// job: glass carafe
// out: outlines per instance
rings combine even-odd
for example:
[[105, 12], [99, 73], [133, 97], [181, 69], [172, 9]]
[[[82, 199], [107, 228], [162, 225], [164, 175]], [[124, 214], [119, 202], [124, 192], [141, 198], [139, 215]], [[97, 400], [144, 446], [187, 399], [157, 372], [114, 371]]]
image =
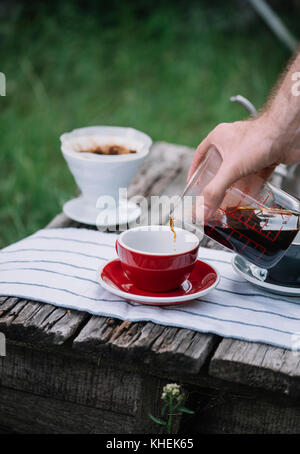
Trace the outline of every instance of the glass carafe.
[[[241, 179], [228, 189], [221, 205], [211, 218], [207, 222], [203, 217], [203, 205], [205, 201], [201, 196], [205, 187], [216, 174], [222, 162], [222, 158], [216, 149], [212, 146], [190, 180], [180, 199], [181, 205], [180, 211], [178, 202], [170, 216], [174, 221], [174, 225], [180, 224], [189, 230], [200, 231], [215, 241], [242, 256], [247, 260], [262, 268], [268, 269], [272, 267], [281, 259], [299, 231], [300, 223], [300, 204], [298, 200], [262, 179], [261, 177], [254, 175]], [[189, 199], [190, 203], [183, 203], [185, 199]]]

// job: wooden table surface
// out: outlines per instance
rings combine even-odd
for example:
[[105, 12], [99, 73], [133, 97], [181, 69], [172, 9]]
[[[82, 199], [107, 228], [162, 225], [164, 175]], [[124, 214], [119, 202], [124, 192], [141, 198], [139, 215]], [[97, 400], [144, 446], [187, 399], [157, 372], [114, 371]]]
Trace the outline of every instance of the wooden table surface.
[[[54, 397], [57, 405], [62, 399], [88, 406], [90, 397], [85, 396], [74, 390], [70, 392], [67, 375], [55, 365], [55, 374], [61, 374], [60, 389], [45, 372], [43, 378], [35, 376], [35, 370], [42, 359], [37, 352], [46, 352], [65, 355], [65, 351], [75, 358], [84, 358], [96, 364], [103, 360], [111, 364], [117, 363], [124, 365], [124, 374], [140, 369], [164, 381], [170, 379], [179, 381], [192, 387], [211, 388], [255, 397], [255, 401], [262, 398], [272, 410], [271, 420], [265, 423], [266, 431], [279, 430], [273, 419], [276, 412], [271, 405], [280, 408], [278, 414], [285, 415], [281, 408], [285, 408], [287, 424], [294, 431], [300, 430], [300, 403], [300, 357], [287, 350], [262, 344], [230, 339], [180, 328], [159, 325], [148, 322], [130, 322], [52, 306], [48, 304], [11, 297], [0, 297], [0, 331], [7, 336], [9, 354], [4, 358], [0, 358], [0, 426], [12, 428], [8, 423], [4, 423], [1, 417], [2, 409], [6, 419], [22, 433], [29, 430], [24, 421], [17, 423], [14, 414], [9, 412], [8, 408], [20, 393], [19, 403], [24, 400], [24, 412], [26, 412], [26, 398], [31, 394], [43, 397]], [[165, 194], [170, 196], [181, 193], [194, 151], [186, 147], [159, 142], [154, 144], [145, 164], [129, 188], [129, 196], [141, 194], [147, 197]], [[75, 226], [85, 227], [60, 214], [49, 224], [48, 228]], [[126, 392], [122, 390], [123, 394], [112, 411], [121, 411], [121, 407], [129, 404], [126, 399]], [[107, 423], [106, 431], [121, 430]], [[80, 412], [78, 422], [74, 422], [74, 432], [80, 427]], [[124, 432], [131, 432], [133, 426], [125, 424]], [[202, 245], [212, 246], [212, 242], [203, 239]], [[47, 431], [45, 422], [42, 429], [38, 424], [36, 430]], [[210, 431], [221, 431], [212, 424]], [[166, 220], [166, 213], [162, 213], [161, 223]], [[250, 422], [252, 430], [258, 425]], [[34, 358], [28, 352], [34, 349]], [[224, 414], [229, 419], [227, 407]], [[134, 411], [127, 408], [127, 415]], [[206, 430], [201, 419], [202, 431]], [[53, 431], [60, 431], [54, 424]], [[49, 362], [48, 371], [53, 366]], [[77, 373], [85, 374], [83, 370]]]

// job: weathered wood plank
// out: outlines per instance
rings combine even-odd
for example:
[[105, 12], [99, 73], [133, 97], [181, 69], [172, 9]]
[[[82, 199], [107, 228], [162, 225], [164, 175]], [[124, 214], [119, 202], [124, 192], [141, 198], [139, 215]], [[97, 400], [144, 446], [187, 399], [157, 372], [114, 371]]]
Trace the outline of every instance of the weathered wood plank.
[[8, 428], [12, 428], [16, 433], [37, 434], [117, 434], [139, 433], [138, 421], [134, 417], [87, 406], [72, 403], [51, 398], [43, 397], [1, 386], [0, 387], [0, 424]]
[[203, 389], [199, 388], [193, 391], [191, 405], [196, 414], [192, 417], [187, 417], [183, 418], [181, 427], [179, 432], [181, 436], [192, 433], [207, 434], [300, 434], [300, 403], [299, 399], [277, 399], [274, 394], [272, 399], [267, 399], [263, 396], [257, 397], [253, 391], [246, 394], [230, 393], [226, 393], [222, 390]]
[[[191, 161], [193, 153], [192, 149], [182, 146], [162, 142], [154, 144], [150, 156], [130, 187], [128, 193], [129, 197], [141, 195], [147, 199], [148, 203], [148, 210], [143, 210], [140, 221], [141, 224], [165, 224], [169, 215], [169, 211], [168, 207], [160, 204], [157, 197], [165, 195], [179, 195], [182, 191], [187, 172], [186, 163]], [[178, 177], [179, 179], [183, 186], [179, 186]]]
[[0, 330], [4, 332], [6, 334], [8, 334], [8, 330], [9, 326], [13, 320], [18, 314], [25, 306], [28, 302], [26, 300], [18, 299], [20, 298], [9, 297], [1, 306], [0, 326]]
[[149, 196], [156, 195], [161, 195], [178, 174], [182, 172], [185, 160], [190, 156], [192, 157], [192, 149], [181, 145], [170, 144], [165, 142], [157, 142], [152, 147], [151, 151], [145, 161], [137, 176], [134, 179], [128, 189], [128, 198], [137, 195]]
[[15, 340], [26, 341], [30, 343], [38, 342], [46, 345], [50, 344], [59, 345], [63, 343], [74, 334], [80, 325], [89, 318], [89, 315], [83, 312], [58, 308], [48, 304], [9, 297], [5, 302], [0, 305], [0, 329], [8, 337]]
[[0, 425], [0, 435], [3, 435], [14, 434], [13, 430], [11, 429], [6, 426]]
[[[160, 403], [160, 393], [167, 380], [144, 374], [143, 370], [133, 367], [133, 370], [119, 368], [118, 364], [103, 360], [99, 355], [96, 363], [72, 355], [65, 349], [57, 351], [20, 345], [9, 342], [6, 357], [0, 358], [0, 431], [2, 426], [8, 431], [32, 433], [161, 433], [163, 428], [158, 429], [149, 417], [149, 413], [158, 414]], [[79, 418], [83, 418], [81, 427]], [[69, 412], [74, 415], [69, 419]]]
[[7, 296], [1, 296], [0, 299], [0, 305], [4, 303], [8, 298]]
[[155, 364], [159, 367], [163, 366], [168, 370], [176, 370], [179, 368], [190, 374], [196, 374], [198, 373], [216, 344], [217, 340], [217, 337], [211, 334], [205, 334], [181, 328], [176, 329], [167, 327], [161, 335], [152, 345], [151, 351], [155, 353]]
[[[183, 154], [182, 159], [181, 165], [179, 170], [172, 179], [171, 183], [162, 188], [159, 195], [168, 197], [172, 198], [175, 196], [180, 196], [185, 186], [189, 168], [193, 157], [193, 149], [185, 149]], [[168, 208], [163, 211], [161, 209], [160, 217], [158, 217], [160, 224], [165, 224], [169, 222], [169, 212]]]
[[88, 352], [92, 354], [114, 355], [114, 357], [129, 361], [134, 360], [135, 364], [147, 364], [154, 368], [158, 368], [163, 367], [165, 371], [175, 371], [181, 368], [188, 374], [197, 374], [216, 343], [216, 336], [200, 333], [186, 329], [168, 327], [147, 322], [134, 323], [126, 321], [122, 322], [118, 320], [100, 318], [96, 316], [93, 316], [73, 341], [73, 347], [74, 351]]
[[8, 297], [1, 297], [0, 304], [0, 317], [4, 316], [4, 314], [13, 308], [19, 300], [18, 298]]
[[[189, 169], [191, 163], [193, 158], [193, 154], [194, 150], [186, 147], [182, 147], [182, 158], [179, 164], [180, 166], [177, 172], [173, 176], [171, 183], [166, 185], [160, 190], [160, 194], [169, 196], [171, 197], [175, 195], [181, 195], [186, 184], [187, 177]], [[170, 152], [173, 153], [173, 151], [171, 148]]]
[[66, 353], [60, 354], [42, 349], [36, 349], [8, 343], [6, 356], [0, 358], [0, 382], [2, 386], [42, 396], [116, 412], [133, 416], [137, 414], [143, 386], [143, 376], [135, 371], [121, 370], [106, 362], [99, 356], [97, 363], [91, 363], [82, 358], [74, 358]]
[[71, 227], [78, 227], [82, 225], [83, 224], [77, 223], [79, 222], [74, 221], [69, 218], [62, 212], [63, 213], [59, 213], [54, 219], [50, 221], [45, 228], [50, 229], [58, 228]]
[[251, 386], [258, 387], [291, 395], [300, 396], [300, 354], [295, 352], [258, 343], [253, 343], [231, 339], [223, 339], [216, 351], [210, 363], [209, 373], [213, 376], [226, 380]]

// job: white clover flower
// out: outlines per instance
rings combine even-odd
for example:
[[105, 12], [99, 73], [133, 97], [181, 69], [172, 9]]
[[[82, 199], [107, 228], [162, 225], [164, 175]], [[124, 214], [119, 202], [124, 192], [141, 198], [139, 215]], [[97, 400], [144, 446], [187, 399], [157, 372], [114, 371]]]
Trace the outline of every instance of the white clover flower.
[[[179, 385], [175, 383], [169, 383], [163, 387], [163, 394], [173, 396], [178, 396], [180, 393], [180, 385]], [[166, 397], [165, 395], [164, 397]]]
[[168, 433], [172, 433], [172, 416], [184, 413], [192, 414], [195, 412], [189, 409], [182, 406], [182, 403], [186, 400], [186, 395], [184, 391], [181, 386], [175, 383], [169, 383], [163, 387], [161, 398], [164, 402], [162, 403], [161, 416], [159, 419], [149, 414], [149, 417], [156, 423], [161, 425], [166, 426]]

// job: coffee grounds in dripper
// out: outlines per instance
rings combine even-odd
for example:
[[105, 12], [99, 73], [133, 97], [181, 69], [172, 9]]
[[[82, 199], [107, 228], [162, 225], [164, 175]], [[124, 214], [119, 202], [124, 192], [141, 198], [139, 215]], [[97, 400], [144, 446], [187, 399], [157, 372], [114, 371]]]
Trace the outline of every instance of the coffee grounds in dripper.
[[91, 148], [79, 150], [76, 150], [81, 153], [86, 153], [84, 152], [91, 153], [101, 155], [115, 155], [132, 154], [137, 153], [137, 151], [126, 147], [121, 145], [98, 145]]

